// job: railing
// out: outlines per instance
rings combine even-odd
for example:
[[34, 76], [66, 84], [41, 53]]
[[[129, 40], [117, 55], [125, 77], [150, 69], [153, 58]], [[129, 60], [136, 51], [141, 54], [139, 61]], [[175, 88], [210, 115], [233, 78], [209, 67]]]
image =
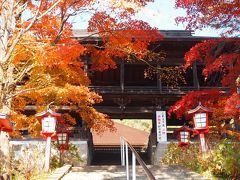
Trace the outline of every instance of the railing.
[[130, 179], [129, 166], [128, 153], [128, 149], [130, 149], [132, 153], [132, 179], [135, 180], [136, 180], [136, 159], [140, 165], [141, 165], [149, 180], [156, 180], [155, 178], [144, 162], [136, 151], [126, 139], [122, 137], [120, 137], [121, 155], [121, 164], [122, 166], [126, 166], [126, 179], [128, 180]]
[[[125, 86], [124, 89], [124, 93], [138, 93], [142, 94], [147, 93], [159, 93], [160, 89], [156, 86]], [[184, 86], [174, 87], [162, 86], [161, 93], [180, 94], [178, 93], [183, 94], [189, 91], [198, 90], [198, 88], [193, 86]], [[98, 92], [105, 93], [118, 93], [122, 92], [122, 90], [120, 86], [90, 86], [90, 90], [91, 89]], [[208, 87], [203, 86], [199, 88], [200, 90], [205, 89], [209, 89], [216, 88], [220, 89], [224, 91], [227, 91], [228, 89], [224, 87]]]

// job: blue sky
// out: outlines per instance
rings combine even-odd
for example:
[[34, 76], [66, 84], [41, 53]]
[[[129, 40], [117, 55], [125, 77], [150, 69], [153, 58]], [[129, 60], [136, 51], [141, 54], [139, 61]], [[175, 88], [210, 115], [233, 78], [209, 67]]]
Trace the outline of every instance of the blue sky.
[[[185, 11], [182, 9], [175, 9], [174, 5], [175, 1], [176, 0], [155, 0], [155, 2], [154, 3], [150, 3], [141, 11], [136, 15], [136, 18], [148, 22], [152, 27], [156, 27], [161, 30], [184, 30], [186, 26], [182, 25], [178, 25], [178, 27], [175, 22], [175, 17], [180, 16], [185, 14]], [[201, 31], [196, 31], [193, 36], [211, 36], [213, 37], [220, 36], [220, 33], [217, 33], [217, 31], [209, 28], [207, 28]], [[86, 14], [86, 16], [80, 20], [80, 19], [76, 18], [75, 21], [81, 22], [79, 23], [75, 23], [73, 26], [74, 29], [84, 29], [86, 28], [88, 23], [87, 23], [90, 16]]]
[[[138, 13], [137, 18], [143, 20], [147, 22], [152, 26], [156, 27], [161, 30], [184, 30], [186, 26], [182, 25], [178, 25], [178, 27], [175, 22], [175, 17], [183, 15], [186, 15], [185, 10], [181, 9], [175, 9], [174, 5], [175, 1], [176, 0], [155, 0], [155, 2], [153, 3], [149, 3], [142, 11]], [[219, 36], [220, 33], [217, 33], [216, 30], [210, 29], [211, 28], [207, 28], [201, 31], [197, 31], [193, 34], [196, 36]]]

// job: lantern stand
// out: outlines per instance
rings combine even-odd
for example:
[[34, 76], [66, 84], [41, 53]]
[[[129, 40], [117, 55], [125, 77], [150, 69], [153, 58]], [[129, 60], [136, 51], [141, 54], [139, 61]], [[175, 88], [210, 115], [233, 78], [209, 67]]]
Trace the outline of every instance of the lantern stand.
[[57, 135], [56, 134], [56, 125], [59, 120], [59, 122], [63, 121], [63, 119], [60, 113], [57, 113], [51, 110], [48, 104], [47, 109], [47, 110], [46, 110], [35, 115], [38, 118], [42, 125], [42, 131], [39, 133], [42, 135], [43, 139], [45, 139], [47, 140], [46, 144], [45, 157], [45, 171], [48, 172], [49, 170], [50, 165], [51, 147], [51, 139], [56, 139]]
[[199, 102], [198, 106], [193, 109], [188, 111], [188, 114], [193, 115], [194, 123], [194, 134], [199, 134], [200, 140], [200, 148], [201, 152], [206, 152], [207, 150], [207, 146], [205, 141], [205, 137], [204, 135], [206, 132], [207, 134], [209, 130], [208, 121], [208, 114], [213, 111], [205, 107]]
[[67, 150], [69, 147], [69, 131], [68, 133], [67, 129], [60, 128], [62, 129], [58, 129], [57, 136], [58, 147], [60, 154], [60, 164], [62, 164], [62, 156], [65, 150]]
[[184, 148], [186, 148], [190, 143], [190, 134], [193, 132], [192, 129], [191, 129], [185, 125], [182, 126], [182, 127], [174, 131], [175, 134], [176, 132], [178, 139], [178, 146]]

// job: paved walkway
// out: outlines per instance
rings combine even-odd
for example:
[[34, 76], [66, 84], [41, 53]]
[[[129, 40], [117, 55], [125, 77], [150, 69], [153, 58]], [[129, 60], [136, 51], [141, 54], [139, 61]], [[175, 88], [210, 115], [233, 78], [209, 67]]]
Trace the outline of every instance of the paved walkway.
[[[108, 180], [112, 179], [117, 180], [126, 180], [126, 176], [125, 167], [119, 166], [89, 166], [85, 167], [73, 167], [71, 171], [62, 178], [62, 180]], [[156, 179], [161, 180], [179, 180], [183, 179], [196, 180], [200, 180], [207, 179], [202, 177], [198, 174], [187, 170], [179, 166], [148, 166], [155, 177]], [[147, 180], [147, 178], [144, 173], [142, 168], [139, 166], [137, 166], [137, 170], [136, 174], [137, 174], [136, 180]]]

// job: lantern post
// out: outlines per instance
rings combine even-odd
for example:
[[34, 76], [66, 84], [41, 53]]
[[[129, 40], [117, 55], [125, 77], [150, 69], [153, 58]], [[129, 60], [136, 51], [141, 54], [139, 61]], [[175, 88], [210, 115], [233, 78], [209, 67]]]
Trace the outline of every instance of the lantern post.
[[193, 109], [188, 111], [188, 114], [193, 115], [194, 123], [194, 133], [199, 134], [200, 140], [200, 148], [201, 152], [206, 152], [207, 150], [207, 146], [205, 140], [205, 133], [208, 133], [209, 129], [208, 122], [208, 114], [213, 111], [205, 107], [199, 102], [198, 106]]
[[57, 113], [51, 110], [49, 106], [48, 105], [47, 110], [46, 110], [35, 115], [41, 122], [42, 126], [42, 129], [41, 134], [44, 139], [46, 139], [46, 143], [45, 158], [45, 171], [48, 172], [49, 170], [50, 165], [51, 147], [51, 139], [54, 138], [56, 139], [56, 127], [57, 121], [63, 121], [63, 119], [60, 113]]
[[65, 150], [67, 150], [69, 147], [69, 133], [66, 128], [60, 128], [62, 129], [58, 129], [57, 134], [57, 138], [58, 146], [60, 154], [60, 163], [62, 163], [62, 156]]
[[190, 135], [192, 131], [192, 129], [191, 129], [184, 125], [185, 126], [183, 126], [180, 128], [176, 130], [175, 129], [175, 133], [177, 133], [178, 141], [178, 146], [181, 147], [187, 147], [190, 143]]

